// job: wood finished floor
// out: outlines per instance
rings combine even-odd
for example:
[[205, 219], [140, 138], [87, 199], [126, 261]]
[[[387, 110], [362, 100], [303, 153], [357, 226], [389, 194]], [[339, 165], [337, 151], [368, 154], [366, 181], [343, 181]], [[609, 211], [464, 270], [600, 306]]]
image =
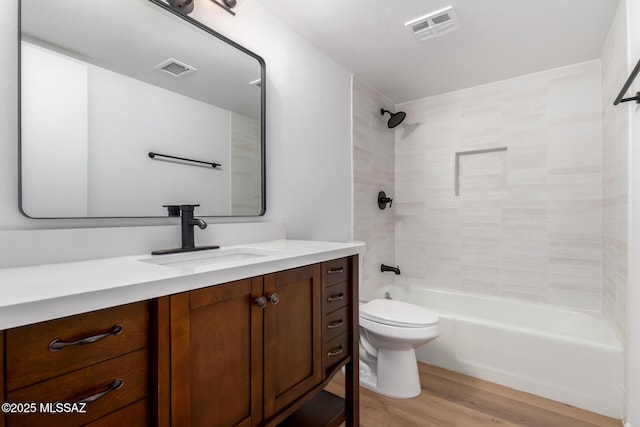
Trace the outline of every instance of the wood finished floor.
[[[386, 398], [364, 388], [360, 390], [360, 426], [365, 427], [481, 427], [486, 426], [523, 427], [622, 427], [622, 422], [617, 420], [533, 395], [419, 362], [419, 369], [423, 393], [417, 398], [403, 400]], [[327, 390], [343, 397], [344, 378], [340, 372], [329, 385]]]

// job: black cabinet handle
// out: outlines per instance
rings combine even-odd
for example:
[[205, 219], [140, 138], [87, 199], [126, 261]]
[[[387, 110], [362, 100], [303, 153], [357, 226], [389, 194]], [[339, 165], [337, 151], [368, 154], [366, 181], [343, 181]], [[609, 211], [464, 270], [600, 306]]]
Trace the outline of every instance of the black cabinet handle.
[[82, 403], [86, 404], [94, 402], [104, 397], [108, 394], [114, 391], [119, 389], [123, 386], [124, 382], [123, 380], [118, 378], [113, 381], [106, 390], [87, 397], [78, 401], [77, 403]]
[[277, 305], [279, 301], [280, 296], [276, 293], [272, 294], [268, 297], [269, 302], [273, 305]]
[[331, 295], [327, 298], [327, 302], [332, 302], [342, 300], [344, 299], [344, 294], [343, 293]]
[[327, 326], [327, 329], [335, 329], [341, 327], [344, 323], [345, 322], [341, 319], [329, 323]]
[[259, 307], [257, 308], [264, 309], [266, 306], [268, 301], [266, 297], [265, 296], [261, 296], [255, 300], [255, 304]]
[[343, 353], [344, 349], [344, 348], [341, 344], [340, 347], [330, 350], [327, 354], [327, 358], [334, 357]]
[[48, 347], [50, 351], [55, 352], [59, 351], [67, 347], [74, 346], [90, 344], [104, 339], [111, 335], [117, 335], [121, 333], [123, 329], [122, 325], [116, 324], [108, 331], [104, 333], [80, 339], [75, 341], [69, 342], [64, 341], [60, 339], [55, 339], [51, 341]]
[[331, 275], [334, 274], [339, 274], [344, 272], [344, 268], [342, 267], [338, 267], [336, 268], [332, 268], [328, 270], [327, 274]]

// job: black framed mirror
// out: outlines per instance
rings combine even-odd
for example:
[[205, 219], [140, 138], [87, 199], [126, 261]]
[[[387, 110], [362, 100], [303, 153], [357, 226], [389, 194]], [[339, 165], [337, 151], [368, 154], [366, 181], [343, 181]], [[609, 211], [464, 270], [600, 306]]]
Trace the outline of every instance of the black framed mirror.
[[199, 204], [198, 216], [257, 216], [265, 213], [265, 65], [262, 58], [197, 21], [175, 11], [162, 0], [20, 0], [20, 211], [30, 218], [159, 217], [168, 215], [163, 205]]

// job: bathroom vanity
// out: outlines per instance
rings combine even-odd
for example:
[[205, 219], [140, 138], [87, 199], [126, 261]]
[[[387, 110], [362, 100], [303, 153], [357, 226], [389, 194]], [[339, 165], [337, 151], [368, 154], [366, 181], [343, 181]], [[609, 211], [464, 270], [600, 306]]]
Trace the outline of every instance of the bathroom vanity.
[[[3, 288], [3, 301], [0, 307], [0, 367], [0, 392], [4, 406], [1, 427], [53, 425], [125, 426], [337, 426], [345, 420], [348, 426], [358, 425], [358, 338], [357, 323], [358, 255], [363, 245], [355, 243], [304, 242], [284, 240], [198, 253], [159, 257], [139, 256], [6, 269], [0, 269], [0, 283], [17, 283], [10, 293]], [[343, 366], [346, 373], [345, 400], [322, 390]], [[99, 295], [106, 307], [84, 313], [82, 301], [95, 300]], [[95, 279], [94, 288], [86, 292], [80, 291], [89, 271]], [[56, 281], [66, 276], [67, 287]], [[38, 286], [42, 292], [33, 294]]]

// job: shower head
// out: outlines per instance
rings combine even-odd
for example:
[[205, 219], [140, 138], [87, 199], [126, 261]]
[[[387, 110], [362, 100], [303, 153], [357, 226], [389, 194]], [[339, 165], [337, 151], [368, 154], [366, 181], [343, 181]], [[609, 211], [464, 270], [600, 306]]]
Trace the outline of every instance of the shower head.
[[406, 113], [402, 111], [399, 111], [395, 113], [390, 112], [390, 111], [383, 108], [381, 108], [381, 115], [385, 115], [385, 112], [390, 114], [390, 117], [387, 124], [390, 129], [395, 127], [402, 123], [406, 116]]

